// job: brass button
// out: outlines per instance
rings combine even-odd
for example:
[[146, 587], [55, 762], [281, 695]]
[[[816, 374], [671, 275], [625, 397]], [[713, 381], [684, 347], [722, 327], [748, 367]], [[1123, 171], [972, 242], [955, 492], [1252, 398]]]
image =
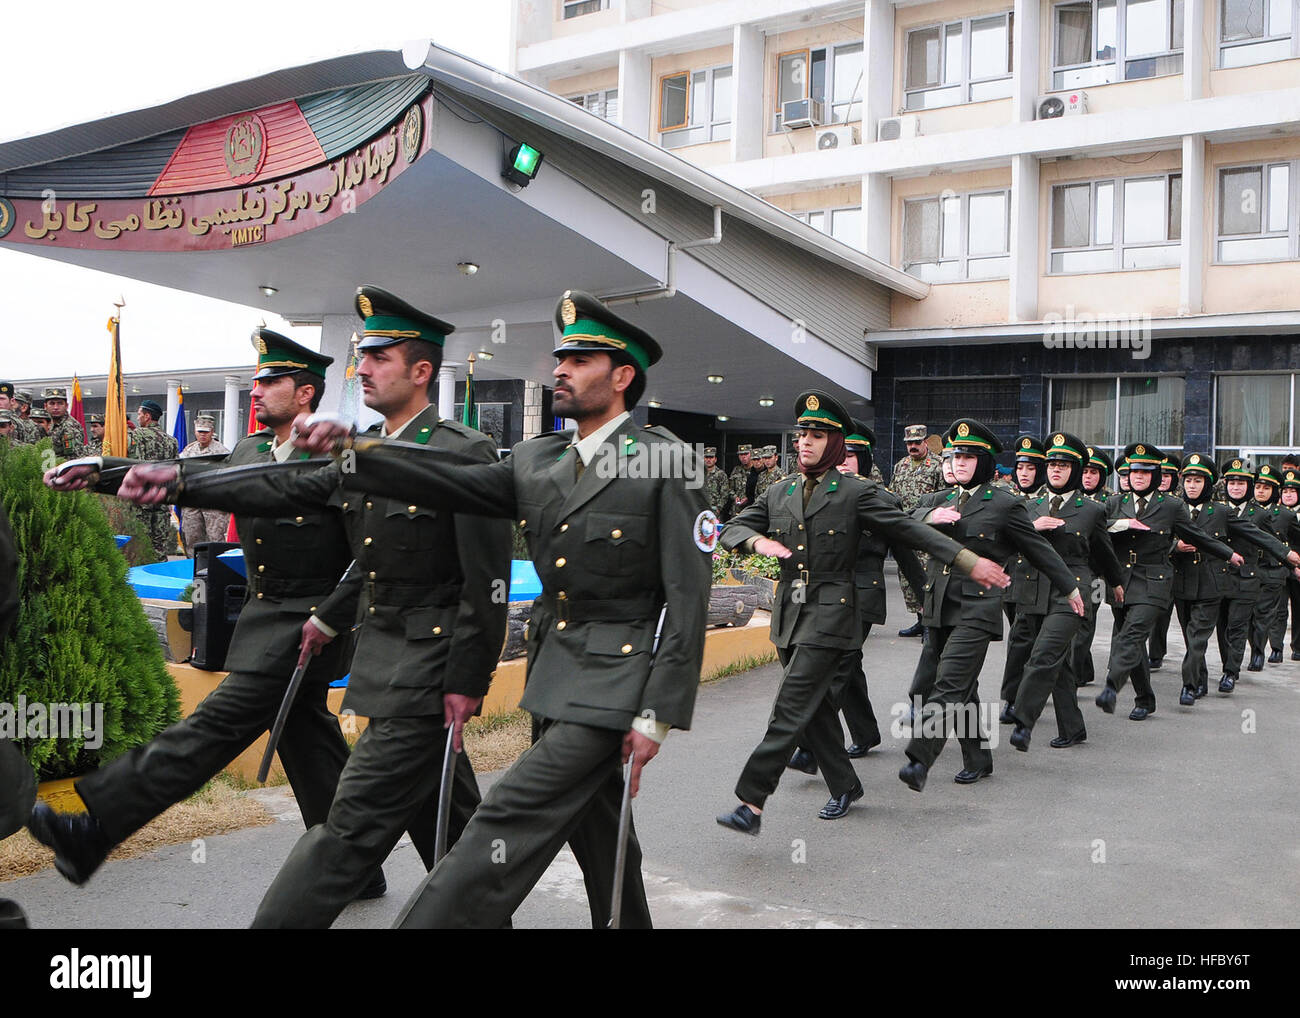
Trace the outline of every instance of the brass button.
[[799, 530], [804, 530], [804, 526], [803, 524], [799, 524], [798, 527]]
[[829, 531], [828, 529], [828, 535], [832, 535], [835, 533], [834, 529], [830, 529]]
[[408, 505], [408, 512], [413, 513], [417, 510], [417, 505]]
[[364, 545], [368, 546], [372, 544], [373, 538], [368, 536], [364, 540]]
[[376, 609], [373, 605], [369, 607], [369, 613], [373, 615], [374, 614], [376, 613]]
[[317, 606], [314, 605], [310, 607], [309, 611], [313, 613], [317, 610]]
[[263, 543], [263, 539], [259, 538], [255, 538], [255, 542], [257, 545], [261, 545]]
[[526, 519], [520, 519], [518, 525], [522, 527], [526, 525]]
[[805, 550], [803, 545], [798, 545], [796, 550], [801, 550], [799, 551]]
[[375, 571], [370, 571], [368, 575], [369, 575], [369, 579], [373, 580], [377, 578], [377, 575]]
[[611, 537], [617, 539], [622, 537], [622, 533], [621, 529], [614, 529], [611, 533]]
[[295, 517], [295, 522], [299, 524], [303, 523], [304, 519], [304, 517], [300, 516]]
[[555, 565], [558, 567], [564, 567], [566, 564], [566, 558], [561, 557], [556, 560]]
[[562, 533], [567, 531], [569, 528], [569, 524], [565, 523], [560, 526], [560, 530]]
[[432, 631], [434, 635], [440, 635], [442, 631], [441, 626], [435, 626]]
[[628, 654], [632, 652], [633, 648], [631, 644], [624, 644], [621, 649], [623, 654]]
[[805, 567], [803, 563], [798, 563], [797, 568], [802, 569], [806, 568]]
[[562, 620], [555, 625], [558, 630], [564, 630], [567, 626], [567, 622]]
[[369, 510], [369, 509], [373, 509], [373, 502], [368, 500], [365, 504], [366, 508]]
[[261, 591], [257, 593], [257, 598], [259, 599], [263, 599], [264, 595]]
[[567, 592], [563, 591], [559, 591], [557, 594], [557, 600], [567, 600]]
[[841, 598], [840, 601], [841, 604], [846, 604], [846, 600], [845, 598]]
[[346, 511], [349, 507], [349, 502], [345, 500], [342, 504], [342, 508]]
[[259, 565], [257, 570], [260, 574], [265, 572], [265, 565], [264, 564], [260, 565]]

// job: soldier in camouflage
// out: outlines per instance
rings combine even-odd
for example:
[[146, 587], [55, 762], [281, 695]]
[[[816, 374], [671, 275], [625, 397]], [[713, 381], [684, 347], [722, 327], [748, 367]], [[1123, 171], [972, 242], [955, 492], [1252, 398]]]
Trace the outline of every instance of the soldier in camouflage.
[[754, 502], [755, 497], [748, 491], [751, 473], [756, 477], [758, 472], [752, 468], [761, 469], [752, 456], [752, 445], [744, 444], [737, 447], [739, 465], [733, 469], [729, 477], [731, 505], [731, 515], [737, 514]]
[[34, 424], [22, 418], [19, 412], [16, 393], [11, 382], [0, 382], [0, 412], [11, 412], [13, 417], [5, 434], [14, 444], [33, 444], [40, 437]]
[[[192, 558], [197, 544], [210, 542], [225, 542], [228, 532], [230, 515], [220, 510], [187, 507], [181, 509], [181, 527], [186, 555]], [[179, 454], [181, 458], [228, 455], [230, 450], [214, 438], [215, 419], [209, 415], [198, 415], [195, 420], [195, 441], [189, 443]]]
[[42, 409], [34, 409], [31, 413], [31, 420], [34, 426], [37, 430], [37, 441], [50, 436], [53, 423], [53, 419], [49, 413]]
[[31, 392], [27, 390], [17, 390], [14, 395], [12, 408], [20, 416], [20, 433], [24, 442], [28, 444], [35, 444], [42, 436], [41, 431], [38, 427], [30, 418], [33, 397]]
[[80, 423], [67, 414], [68, 406], [65, 389], [50, 386], [44, 390], [44, 408], [52, 420], [50, 435], [55, 455], [62, 459], [71, 459], [86, 455], [86, 445], [84, 429]]
[[[903, 432], [908, 454], [894, 466], [889, 488], [900, 499], [902, 511], [909, 514], [924, 496], [944, 486], [940, 470], [940, 458], [931, 452], [926, 441], [927, 429], [923, 424], [908, 425]], [[924, 635], [922, 623], [922, 601], [920, 592], [915, 591], [900, 573], [899, 579], [908, 611], [916, 615], [917, 621], [911, 626], [898, 632], [903, 637], [920, 637]], [[926, 567], [925, 557], [919, 554], [922, 568]]]
[[88, 454], [97, 456], [102, 455], [104, 434], [104, 419], [103, 415], [92, 414], [87, 416], [86, 421], [90, 436], [87, 446]]
[[[128, 457], [136, 460], [157, 461], [175, 459], [179, 456], [178, 444], [175, 438], [162, 432], [158, 422], [163, 418], [163, 410], [157, 402], [151, 399], [141, 401], [137, 414], [137, 428], [130, 434]], [[139, 507], [141, 521], [148, 531], [154, 551], [163, 560], [177, 550], [176, 533], [172, 523], [170, 508], [166, 506]]]
[[755, 487], [754, 500], [759, 500], [770, 486], [781, 479], [782, 475], [777, 465], [778, 455], [776, 445], [766, 445], [761, 449], [760, 472]]
[[729, 496], [730, 485], [728, 477], [717, 465], [717, 447], [705, 447], [704, 452], [705, 473], [704, 482], [704, 494], [710, 508], [720, 519], [726, 520], [725, 512]]

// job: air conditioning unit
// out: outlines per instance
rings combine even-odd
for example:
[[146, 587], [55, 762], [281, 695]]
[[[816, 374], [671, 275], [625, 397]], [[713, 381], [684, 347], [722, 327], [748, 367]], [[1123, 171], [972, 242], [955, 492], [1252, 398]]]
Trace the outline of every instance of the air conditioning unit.
[[1044, 96], [1040, 96], [1036, 104], [1036, 119], [1042, 120], [1051, 119], [1087, 113], [1087, 93], [1081, 90], [1075, 90]]
[[822, 101], [808, 98], [788, 101], [782, 104], [782, 123], [784, 127], [789, 129], [806, 128], [820, 125], [824, 122]]
[[921, 134], [919, 117], [914, 115], [889, 118], [882, 118], [877, 125], [877, 141], [887, 141], [916, 138]]
[[847, 125], [843, 125], [818, 131], [816, 138], [816, 146], [818, 150], [831, 150], [848, 147], [857, 144], [859, 140], [857, 129]]

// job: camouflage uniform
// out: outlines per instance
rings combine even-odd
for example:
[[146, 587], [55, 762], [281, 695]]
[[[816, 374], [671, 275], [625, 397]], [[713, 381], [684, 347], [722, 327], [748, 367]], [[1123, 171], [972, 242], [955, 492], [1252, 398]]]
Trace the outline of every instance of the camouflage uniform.
[[[155, 461], [179, 458], [176, 438], [164, 433], [155, 422], [145, 426], [138, 426], [130, 435], [128, 457], [137, 460]], [[177, 550], [175, 532], [170, 517], [170, 507], [166, 506], [140, 507], [140, 519], [148, 531], [155, 553], [163, 559]]]
[[[228, 532], [230, 514], [218, 510], [184, 507], [181, 511], [181, 526], [186, 554], [192, 558], [197, 544], [208, 542], [225, 542]], [[189, 443], [180, 453], [180, 458], [186, 458], [229, 454], [229, 450], [214, 438], [204, 449], [197, 440]]]
[[[915, 461], [909, 456], [904, 456], [894, 467], [889, 489], [899, 497], [904, 512], [909, 513], [916, 507], [922, 497], [945, 486], [942, 479], [940, 458], [931, 452], [927, 452], [923, 460]], [[922, 599], [911, 587], [900, 572], [899, 579], [908, 612], [919, 615], [922, 611]], [[922, 568], [926, 568], [926, 560], [919, 554]]]
[[74, 419], [66, 415], [54, 421], [50, 434], [53, 450], [56, 456], [62, 459], [74, 459], [87, 454], [87, 447], [83, 427]]
[[[755, 488], [755, 503], [761, 498], [766, 490], [785, 476], [781, 470], [779, 462], [770, 468], [764, 468], [760, 473]], [[775, 446], [766, 446], [762, 451], [765, 460], [777, 455]]]
[[27, 417], [22, 414], [22, 408], [25, 406], [30, 414], [33, 395], [29, 390], [18, 390], [15, 395], [15, 403], [13, 409], [20, 419], [18, 430], [19, 435], [18, 440], [26, 444], [35, 444], [43, 435], [38, 426]]
[[[732, 503], [732, 516], [752, 504], [739, 501], [745, 498], [747, 483], [750, 467], [738, 464], [729, 475], [729, 493]], [[741, 445], [738, 449], [738, 454], [750, 451], [751, 447], [747, 445]]]

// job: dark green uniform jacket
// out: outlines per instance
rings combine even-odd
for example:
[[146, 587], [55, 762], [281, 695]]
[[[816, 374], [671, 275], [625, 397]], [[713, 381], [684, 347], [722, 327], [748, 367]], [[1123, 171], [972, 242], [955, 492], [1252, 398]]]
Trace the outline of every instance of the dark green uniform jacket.
[[1181, 600], [1214, 600], [1225, 596], [1240, 597], [1243, 579], [1254, 593], [1257, 589], [1256, 562], [1262, 554], [1284, 560], [1286, 549], [1274, 538], [1252, 522], [1253, 517], [1238, 519], [1232, 507], [1222, 502], [1205, 502], [1198, 513], [1195, 507], [1190, 508], [1195, 526], [1214, 539], [1227, 543], [1233, 550], [1242, 554], [1246, 562], [1240, 567], [1200, 552], [1174, 552], [1174, 597]]
[[[1055, 514], [1050, 509], [1053, 493], [1047, 488], [1045, 493], [1027, 501], [1027, 511], [1031, 520], [1052, 515], [1065, 521], [1065, 525], [1040, 532], [1072, 572], [1079, 591], [1087, 600], [1095, 576], [1102, 576], [1110, 588], [1122, 582], [1122, 572], [1107, 529], [1107, 515], [1104, 506], [1076, 491], [1068, 494]], [[1019, 555], [1011, 590], [1018, 611], [1034, 615], [1072, 611], [1067, 600], [1037, 568]]]
[[1123, 571], [1124, 607], [1142, 604], [1164, 608], [1171, 604], [1174, 596], [1171, 551], [1177, 538], [1194, 545], [1202, 553], [1226, 560], [1230, 558], [1233, 548], [1193, 525], [1187, 505], [1181, 499], [1166, 493], [1147, 493], [1148, 502], [1144, 511], [1137, 517], [1137, 499], [1131, 492], [1108, 500], [1106, 505], [1110, 527], [1120, 520], [1137, 518], [1150, 529], [1112, 531], [1112, 540]]

